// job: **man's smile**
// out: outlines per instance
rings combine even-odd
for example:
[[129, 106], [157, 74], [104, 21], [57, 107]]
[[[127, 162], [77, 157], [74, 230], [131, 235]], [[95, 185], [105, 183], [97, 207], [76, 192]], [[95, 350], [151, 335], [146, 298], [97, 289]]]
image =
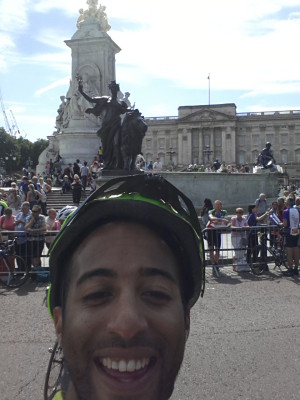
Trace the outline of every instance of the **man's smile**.
[[105, 368], [115, 370], [122, 372], [133, 372], [137, 370], [140, 370], [144, 368], [149, 364], [150, 360], [149, 358], [135, 359], [131, 359], [127, 361], [123, 359], [122, 359], [118, 361], [108, 357], [100, 360], [101, 363]]

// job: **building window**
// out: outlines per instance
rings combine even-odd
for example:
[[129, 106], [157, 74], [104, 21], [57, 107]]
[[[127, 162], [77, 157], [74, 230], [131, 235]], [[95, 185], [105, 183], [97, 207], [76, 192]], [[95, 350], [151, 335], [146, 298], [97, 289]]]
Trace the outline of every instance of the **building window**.
[[259, 135], [254, 135], [252, 136], [253, 144], [254, 146], [258, 146], [259, 144]]
[[272, 134], [267, 134], [266, 137], [266, 141], [272, 143], [270, 144], [274, 143], [274, 135]]
[[239, 164], [245, 164], [245, 154], [244, 152], [240, 152], [238, 156], [238, 160]]
[[177, 138], [172, 138], [171, 141], [171, 145], [172, 149], [177, 149]]
[[204, 135], [204, 144], [205, 148], [206, 146], [210, 146], [210, 136], [208, 135]]
[[215, 136], [215, 144], [217, 147], [221, 147], [222, 145], [222, 140], [221, 133], [219, 132], [217, 132]]
[[252, 152], [252, 163], [257, 163], [257, 159], [259, 154], [260, 153], [256, 150]]
[[151, 138], [147, 138], [146, 141], [146, 147], [147, 149], [151, 149], [152, 147], [152, 139]]
[[300, 150], [296, 150], [295, 153], [295, 162], [298, 164], [300, 164]]
[[238, 138], [238, 142], [239, 146], [245, 146], [245, 135], [240, 136]]
[[158, 140], [158, 144], [160, 149], [164, 149], [165, 147], [165, 138], [159, 138]]
[[222, 161], [222, 158], [221, 153], [216, 152], [215, 155], [214, 159], [216, 159], [220, 161], [221, 159]]
[[288, 163], [288, 152], [286, 150], [282, 150], [280, 153], [281, 157], [281, 163], [284, 164]]
[[296, 133], [295, 136], [295, 144], [300, 144], [300, 133]]
[[282, 134], [281, 137], [281, 144], [283, 145], [287, 145], [288, 143], [288, 135], [286, 134]]

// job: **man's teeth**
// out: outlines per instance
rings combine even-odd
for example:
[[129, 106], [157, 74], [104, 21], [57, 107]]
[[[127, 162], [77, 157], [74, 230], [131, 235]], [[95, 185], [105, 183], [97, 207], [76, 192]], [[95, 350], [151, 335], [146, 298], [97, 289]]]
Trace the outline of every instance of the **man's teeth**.
[[138, 360], [134, 360], [124, 361], [126, 360], [115, 361], [110, 358], [103, 358], [102, 361], [103, 366], [109, 369], [121, 371], [119, 372], [133, 372], [137, 370], [139, 370], [145, 367], [149, 364], [149, 358], [145, 358]]

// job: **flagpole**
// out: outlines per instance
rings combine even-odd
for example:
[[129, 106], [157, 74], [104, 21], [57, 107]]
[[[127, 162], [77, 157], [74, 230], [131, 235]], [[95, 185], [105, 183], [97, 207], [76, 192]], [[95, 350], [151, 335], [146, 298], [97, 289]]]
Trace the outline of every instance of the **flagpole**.
[[207, 77], [208, 81], [208, 105], [210, 105], [210, 72], [208, 75], [208, 79]]

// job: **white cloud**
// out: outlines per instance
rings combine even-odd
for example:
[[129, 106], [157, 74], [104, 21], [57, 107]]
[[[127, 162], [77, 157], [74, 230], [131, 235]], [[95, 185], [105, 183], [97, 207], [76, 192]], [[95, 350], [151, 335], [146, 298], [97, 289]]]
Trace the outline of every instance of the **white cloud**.
[[34, 95], [39, 97], [41, 95], [55, 88], [62, 87], [66, 87], [64, 86], [69, 85], [70, 79], [70, 77], [68, 76], [56, 81], [51, 83], [51, 84], [38, 90], [34, 93]]

